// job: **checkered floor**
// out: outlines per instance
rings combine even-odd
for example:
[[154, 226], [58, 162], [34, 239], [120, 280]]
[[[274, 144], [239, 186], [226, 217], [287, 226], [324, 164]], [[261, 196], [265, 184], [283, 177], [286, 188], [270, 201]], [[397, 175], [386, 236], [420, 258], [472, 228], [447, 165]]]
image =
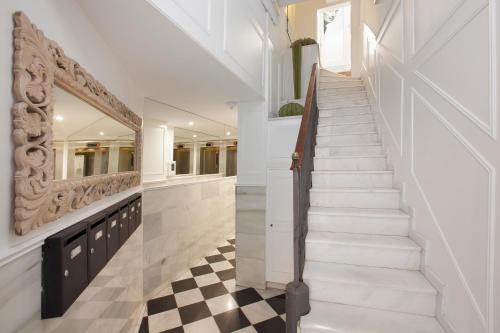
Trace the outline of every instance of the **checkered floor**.
[[235, 240], [232, 239], [205, 258], [197, 266], [192, 268], [177, 281], [173, 282], [170, 288], [156, 298], [148, 301], [147, 306], [147, 315], [143, 319], [138, 333], [176, 333], [183, 332], [188, 333], [195, 332], [212, 333], [243, 332], [276, 333], [285, 332], [285, 295], [283, 291], [274, 289], [260, 290], [249, 288], [242, 288], [235, 285]]

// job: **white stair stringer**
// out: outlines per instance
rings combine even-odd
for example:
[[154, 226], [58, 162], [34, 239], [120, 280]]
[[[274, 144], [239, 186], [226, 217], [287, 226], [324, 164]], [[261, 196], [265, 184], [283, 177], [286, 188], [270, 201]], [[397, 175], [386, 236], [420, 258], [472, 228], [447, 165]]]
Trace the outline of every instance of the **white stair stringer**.
[[393, 171], [387, 163], [385, 152], [378, 136], [378, 128], [369, 103], [363, 82], [358, 78], [347, 78], [322, 70], [320, 76], [318, 91], [319, 115], [308, 217], [309, 231], [306, 240], [306, 259], [303, 278], [310, 289], [311, 312], [300, 320], [301, 332], [310, 333], [328, 332], [347, 333], [445, 333], [434, 316], [437, 306], [437, 292], [420, 271], [423, 250], [408, 237], [411, 217], [400, 209], [401, 192], [393, 186]]

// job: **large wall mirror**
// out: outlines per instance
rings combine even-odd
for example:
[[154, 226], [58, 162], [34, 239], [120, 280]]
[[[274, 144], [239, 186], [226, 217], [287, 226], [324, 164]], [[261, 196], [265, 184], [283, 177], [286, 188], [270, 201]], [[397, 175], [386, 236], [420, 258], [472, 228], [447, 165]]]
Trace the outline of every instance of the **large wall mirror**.
[[103, 175], [121, 172], [135, 171], [135, 131], [72, 94], [56, 85], [53, 90], [54, 98], [53, 127], [53, 151], [54, 161], [53, 180], [75, 179], [97, 175]]
[[14, 95], [13, 122], [14, 159], [16, 166], [14, 178], [15, 186], [15, 232], [22, 235], [69, 212], [83, 207], [103, 198], [139, 185], [141, 180], [142, 120], [74, 60], [65, 55], [64, 51], [53, 41], [45, 37], [22, 12], [16, 12], [14, 16], [14, 42], [13, 91]]

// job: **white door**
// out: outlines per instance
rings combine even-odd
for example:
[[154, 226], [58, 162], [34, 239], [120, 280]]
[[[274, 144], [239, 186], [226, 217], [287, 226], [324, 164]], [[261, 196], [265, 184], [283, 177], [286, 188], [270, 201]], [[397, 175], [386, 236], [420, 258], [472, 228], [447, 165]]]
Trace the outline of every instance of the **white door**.
[[324, 8], [318, 10], [317, 15], [318, 26], [317, 27], [318, 41], [320, 48], [321, 63], [324, 68], [336, 72], [350, 71], [351, 65], [351, 6], [349, 1], [341, 4]]

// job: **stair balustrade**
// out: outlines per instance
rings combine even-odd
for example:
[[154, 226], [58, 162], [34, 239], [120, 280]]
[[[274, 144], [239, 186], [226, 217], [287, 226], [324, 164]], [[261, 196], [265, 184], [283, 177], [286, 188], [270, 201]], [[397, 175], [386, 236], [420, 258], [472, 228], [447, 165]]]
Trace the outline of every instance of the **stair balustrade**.
[[295, 333], [297, 330], [297, 324], [301, 316], [305, 315], [310, 311], [309, 296], [309, 289], [302, 279], [305, 261], [305, 243], [308, 227], [308, 211], [310, 204], [309, 190], [312, 186], [312, 177], [314, 152], [319, 112], [317, 104], [317, 88], [318, 64], [316, 63], [312, 68], [305, 104], [304, 111], [296, 144], [295, 151], [292, 156], [292, 162], [291, 169], [293, 172], [293, 242], [294, 280], [287, 284], [286, 309], [286, 333]]

